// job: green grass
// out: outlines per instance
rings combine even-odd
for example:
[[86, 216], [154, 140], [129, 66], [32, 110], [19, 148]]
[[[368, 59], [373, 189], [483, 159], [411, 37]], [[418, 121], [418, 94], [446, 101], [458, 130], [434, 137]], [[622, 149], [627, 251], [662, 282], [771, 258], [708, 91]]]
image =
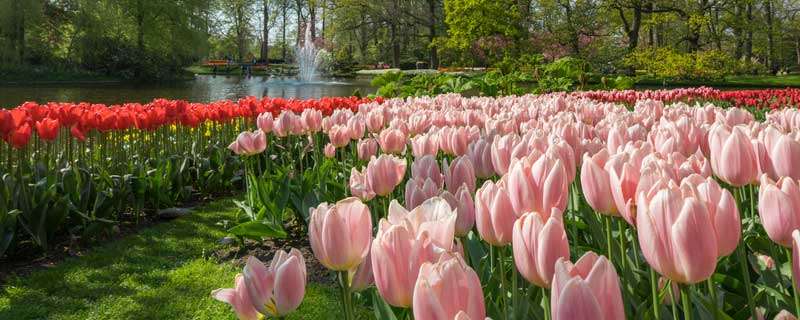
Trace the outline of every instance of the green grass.
[[[239, 271], [229, 262], [220, 262], [206, 257], [219, 245], [217, 240], [226, 235], [216, 223], [234, 216], [234, 205], [228, 200], [212, 203], [190, 215], [146, 229], [134, 235], [100, 246], [84, 256], [65, 260], [50, 268], [36, 271], [29, 275], [10, 279], [0, 290], [0, 319], [235, 319], [229, 306], [210, 298], [210, 292], [216, 288], [233, 286], [233, 276]], [[337, 290], [323, 285], [309, 284], [304, 301], [299, 310], [287, 319], [333, 319], [340, 318]], [[362, 317], [367, 310], [361, 310]]]
[[735, 76], [727, 78], [727, 82], [735, 85], [746, 84], [758, 86], [757, 85], [783, 87], [800, 87], [800, 75], [796, 74], [791, 75], [781, 76]]
[[[723, 81], [693, 80], [687, 80], [667, 81], [666, 86], [671, 87], [680, 86], [685, 87], [706, 86], [722, 88], [740, 89], [755, 88], [773, 88], [800, 87], [800, 75], [796, 74], [782, 76], [765, 75], [747, 76], [729, 76]], [[637, 81], [636, 86], [657, 87], [661, 87], [664, 82], [660, 79], [644, 77]]]

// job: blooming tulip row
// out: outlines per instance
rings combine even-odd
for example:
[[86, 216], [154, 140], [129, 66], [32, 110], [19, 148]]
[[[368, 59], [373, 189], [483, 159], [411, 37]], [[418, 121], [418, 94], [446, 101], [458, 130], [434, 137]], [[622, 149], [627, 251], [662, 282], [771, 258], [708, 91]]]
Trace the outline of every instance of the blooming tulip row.
[[[276, 114], [275, 134], [289, 135], [289, 130], [308, 132], [307, 125], [320, 127], [323, 116], [339, 109], [356, 110], [359, 105], [373, 100], [357, 98], [325, 98], [317, 100], [294, 100], [248, 97], [235, 102], [223, 101], [206, 104], [160, 99], [147, 104], [128, 104], [113, 106], [84, 103], [75, 104], [61, 103], [38, 104], [30, 102], [11, 110], [0, 110], [0, 231], [0, 255], [18, 255], [19, 244], [32, 240], [36, 247], [47, 248], [52, 246], [52, 237], [69, 231], [73, 236], [91, 238], [113, 231], [113, 226], [125, 219], [136, 220], [159, 209], [168, 208], [194, 197], [229, 192], [237, 187], [242, 163], [225, 147], [243, 128], [251, 126], [259, 114]], [[286, 114], [303, 113], [302, 123], [286, 123]]]
[[796, 107], [800, 105], [800, 89], [793, 88], [781, 89], [737, 90], [722, 90], [705, 87], [696, 87], [694, 88], [686, 88], [666, 90], [647, 90], [639, 91], [631, 90], [597, 91], [577, 92], [572, 95], [589, 98], [599, 101], [625, 103], [632, 105], [638, 101], [650, 99], [666, 102], [677, 102], [681, 101], [688, 102], [696, 101], [703, 102], [713, 101], [729, 103], [734, 106], [743, 108], [747, 107], [751, 108], [772, 110], [790, 106]]
[[[338, 110], [320, 120], [318, 128], [328, 141], [324, 149], [325, 161], [338, 164], [324, 169], [340, 185], [348, 184], [349, 196], [310, 206], [307, 231], [314, 259], [338, 275], [345, 319], [353, 319], [355, 306], [369, 302], [381, 318], [407, 315], [419, 319], [620, 319], [765, 318], [793, 319], [800, 311], [797, 283], [800, 279], [800, 175], [800, 111], [792, 107], [772, 110], [760, 121], [744, 108], [664, 102], [650, 99], [635, 100], [633, 108], [576, 95], [551, 95], [491, 98], [465, 98], [457, 95], [389, 100], [359, 106], [358, 110]], [[243, 132], [228, 148], [246, 159], [261, 159], [280, 121], [265, 113], [255, 132]], [[239, 311], [244, 307], [228, 299], [241, 319], [277, 314], [259, 288], [272, 280], [247, 281], [247, 266], [243, 283], [235, 282], [242, 301], [249, 299], [248, 313]], [[299, 129], [298, 135], [315, 135]], [[306, 170], [323, 170], [315, 164]]]

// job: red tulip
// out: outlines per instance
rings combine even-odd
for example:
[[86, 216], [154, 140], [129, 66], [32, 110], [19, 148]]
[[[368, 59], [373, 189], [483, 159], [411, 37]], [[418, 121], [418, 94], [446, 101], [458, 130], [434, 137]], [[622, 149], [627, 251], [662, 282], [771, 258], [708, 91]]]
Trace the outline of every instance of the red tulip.
[[43, 140], [48, 141], [52, 141], [56, 139], [58, 135], [60, 128], [60, 124], [59, 120], [55, 119], [51, 119], [47, 118], [40, 121], [37, 121], [35, 125], [39, 136]]

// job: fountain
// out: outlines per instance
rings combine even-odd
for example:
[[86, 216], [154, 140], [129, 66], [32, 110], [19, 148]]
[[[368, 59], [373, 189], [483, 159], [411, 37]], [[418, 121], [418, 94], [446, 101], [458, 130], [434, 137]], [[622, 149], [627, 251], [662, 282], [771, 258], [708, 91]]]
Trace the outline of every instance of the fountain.
[[298, 79], [302, 82], [310, 82], [316, 79], [317, 73], [317, 69], [320, 63], [320, 54], [322, 51], [315, 47], [314, 40], [311, 35], [312, 24], [307, 24], [305, 34], [304, 42], [296, 47], [296, 59], [298, 67]]

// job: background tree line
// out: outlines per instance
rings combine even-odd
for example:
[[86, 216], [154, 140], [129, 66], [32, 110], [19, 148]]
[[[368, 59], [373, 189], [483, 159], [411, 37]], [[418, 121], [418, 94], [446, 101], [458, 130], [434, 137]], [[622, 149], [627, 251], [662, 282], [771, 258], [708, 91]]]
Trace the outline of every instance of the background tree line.
[[645, 69], [648, 73], [669, 76], [675, 72], [702, 73], [706, 70], [726, 70], [743, 73], [776, 73], [795, 70], [800, 63], [800, 0], [180, 0], [0, 0], [0, 68], [31, 68], [84, 70], [129, 78], [165, 78], [179, 73], [186, 66], [208, 59], [291, 61], [294, 47], [303, 37], [306, 25], [311, 24], [312, 39], [331, 52], [336, 67], [348, 69], [382, 62], [395, 67], [492, 66], [533, 56], [543, 61], [551, 61], [567, 56], [588, 62], [594, 70], [604, 73], [619, 73]]

